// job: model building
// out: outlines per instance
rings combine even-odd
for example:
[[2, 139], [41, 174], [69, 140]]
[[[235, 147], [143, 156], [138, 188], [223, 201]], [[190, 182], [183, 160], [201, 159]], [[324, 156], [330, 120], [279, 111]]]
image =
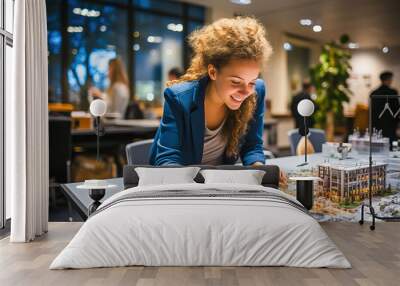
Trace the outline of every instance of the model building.
[[[358, 202], [367, 198], [369, 190], [368, 188], [369, 184], [369, 164], [361, 164], [353, 166], [335, 165], [328, 163], [325, 163], [318, 165], [318, 176], [322, 179], [318, 183], [316, 196], [322, 196], [329, 199], [334, 202], [341, 203]], [[376, 194], [385, 190], [386, 180], [386, 163], [378, 163], [372, 166], [372, 194]]]

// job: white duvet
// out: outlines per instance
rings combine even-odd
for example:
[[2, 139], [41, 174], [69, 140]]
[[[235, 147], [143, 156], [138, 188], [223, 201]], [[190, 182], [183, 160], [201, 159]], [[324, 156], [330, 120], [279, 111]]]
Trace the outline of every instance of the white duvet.
[[118, 193], [104, 202], [96, 213], [87, 220], [72, 240], [50, 265], [50, 269], [108, 267], [135, 265], [156, 266], [278, 266], [351, 268], [350, 264], [341, 252], [322, 229], [316, 220], [298, 208], [279, 200], [248, 197], [203, 197], [177, 196], [169, 198], [144, 198], [128, 200], [120, 200], [132, 194], [136, 196], [140, 192], [158, 191], [162, 192], [173, 190], [206, 192], [210, 189], [217, 191], [264, 191], [272, 196], [285, 198], [299, 204], [296, 200], [275, 189], [260, 186], [231, 184], [195, 184], [189, 184], [137, 187]]

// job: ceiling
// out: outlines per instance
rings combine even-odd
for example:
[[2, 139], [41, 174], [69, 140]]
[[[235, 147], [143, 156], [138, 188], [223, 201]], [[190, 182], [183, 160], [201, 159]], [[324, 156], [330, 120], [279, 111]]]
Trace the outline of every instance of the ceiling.
[[[341, 34], [347, 33], [353, 42], [357, 42], [361, 48], [378, 48], [384, 45], [391, 47], [400, 46], [400, 0], [394, 0], [278, 0], [252, 0], [252, 4], [244, 6], [233, 4], [228, 0], [185, 0], [193, 3], [202, 4], [214, 9], [227, 9], [232, 10], [236, 13], [256, 15], [259, 18], [266, 24], [267, 28], [277, 28], [289, 33], [323, 42], [339, 38]], [[299, 24], [299, 20], [303, 18], [309, 18], [315, 23], [322, 26], [322, 31], [318, 33], [313, 32], [311, 27], [304, 27]]]

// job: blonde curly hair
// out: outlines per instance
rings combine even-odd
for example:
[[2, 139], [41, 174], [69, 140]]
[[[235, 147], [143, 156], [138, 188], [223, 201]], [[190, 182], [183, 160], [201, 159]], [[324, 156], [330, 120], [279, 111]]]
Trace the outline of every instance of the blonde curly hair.
[[[257, 60], [262, 68], [272, 52], [272, 48], [266, 38], [266, 31], [262, 24], [252, 17], [236, 17], [234, 18], [224, 18], [217, 21], [191, 33], [188, 40], [193, 50], [193, 55], [190, 65], [185, 74], [178, 79], [167, 83], [167, 87], [180, 82], [198, 80], [208, 74], [208, 65], [210, 64], [219, 69], [227, 64], [231, 59], [246, 59]], [[240, 137], [244, 135], [247, 130], [248, 124], [252, 117], [256, 106], [256, 95], [254, 93], [243, 102], [238, 110], [229, 110], [228, 117], [223, 129], [223, 134], [228, 140], [226, 151], [226, 155], [230, 157], [238, 155], [238, 149]]]

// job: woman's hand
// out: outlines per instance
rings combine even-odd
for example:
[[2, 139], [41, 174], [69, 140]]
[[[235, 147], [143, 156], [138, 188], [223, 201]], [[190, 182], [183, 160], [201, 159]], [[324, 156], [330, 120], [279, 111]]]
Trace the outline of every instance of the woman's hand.
[[279, 183], [280, 187], [287, 187], [288, 183], [288, 179], [286, 173], [284, 171], [280, 170], [280, 174]]
[[94, 87], [90, 87], [88, 91], [89, 96], [91, 96], [95, 99], [96, 99], [100, 98], [101, 100], [103, 98], [103, 94], [102, 94], [101, 90], [97, 89], [99, 88]]
[[[279, 183], [280, 187], [287, 187], [288, 183], [288, 181], [286, 173], [284, 171], [280, 170], [280, 172]], [[264, 164], [260, 162], [256, 162], [251, 165], [253, 166], [257, 166], [264, 165]]]

